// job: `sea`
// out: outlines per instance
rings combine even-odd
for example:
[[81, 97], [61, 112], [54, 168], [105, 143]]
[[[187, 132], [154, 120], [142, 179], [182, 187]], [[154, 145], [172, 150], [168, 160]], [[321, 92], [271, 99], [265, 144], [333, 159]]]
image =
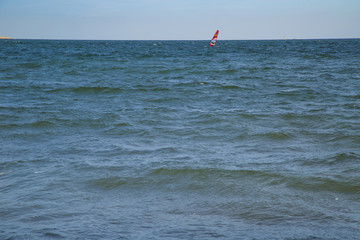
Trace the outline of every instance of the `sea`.
[[305, 240], [332, 239], [360, 239], [360, 39], [273, 40], [229, 41], [219, 39], [217, 46], [209, 47], [209, 41], [146, 41], [30, 40], [0, 40], [0, 239], [8, 240], [57, 239], [269, 239]]

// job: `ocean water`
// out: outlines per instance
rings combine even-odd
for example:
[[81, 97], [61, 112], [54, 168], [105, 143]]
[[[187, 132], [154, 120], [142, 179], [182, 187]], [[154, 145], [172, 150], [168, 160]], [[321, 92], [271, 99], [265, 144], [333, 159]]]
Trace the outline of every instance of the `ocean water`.
[[208, 41], [111, 41], [1, 40], [0, 46], [0, 239], [277, 239], [360, 239], [360, 39], [338, 40], [221, 41], [214, 47], [208, 48]]

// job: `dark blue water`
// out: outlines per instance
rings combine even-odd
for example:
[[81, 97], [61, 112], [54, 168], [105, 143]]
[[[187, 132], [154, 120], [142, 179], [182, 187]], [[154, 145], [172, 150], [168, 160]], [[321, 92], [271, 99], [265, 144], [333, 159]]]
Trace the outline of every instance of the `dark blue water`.
[[355, 239], [360, 239], [360, 39], [342, 40], [230, 41], [219, 41], [215, 47], [208, 48], [208, 41], [79, 41], [1, 40], [0, 46], [0, 239]]

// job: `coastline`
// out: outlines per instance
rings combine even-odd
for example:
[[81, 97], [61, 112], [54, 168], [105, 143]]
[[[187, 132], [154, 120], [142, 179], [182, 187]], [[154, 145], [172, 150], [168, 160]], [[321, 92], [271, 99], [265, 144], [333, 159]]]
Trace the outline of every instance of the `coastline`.
[[0, 39], [13, 39], [10, 37], [0, 36]]

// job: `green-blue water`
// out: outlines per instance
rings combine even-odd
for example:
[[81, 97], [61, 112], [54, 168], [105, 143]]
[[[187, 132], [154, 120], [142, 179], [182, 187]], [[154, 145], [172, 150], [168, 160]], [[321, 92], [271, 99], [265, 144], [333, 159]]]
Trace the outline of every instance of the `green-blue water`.
[[0, 239], [267, 239], [360, 239], [360, 39], [342, 40], [230, 41], [219, 41], [215, 47], [208, 48], [208, 41], [79, 41], [1, 40], [0, 46]]

